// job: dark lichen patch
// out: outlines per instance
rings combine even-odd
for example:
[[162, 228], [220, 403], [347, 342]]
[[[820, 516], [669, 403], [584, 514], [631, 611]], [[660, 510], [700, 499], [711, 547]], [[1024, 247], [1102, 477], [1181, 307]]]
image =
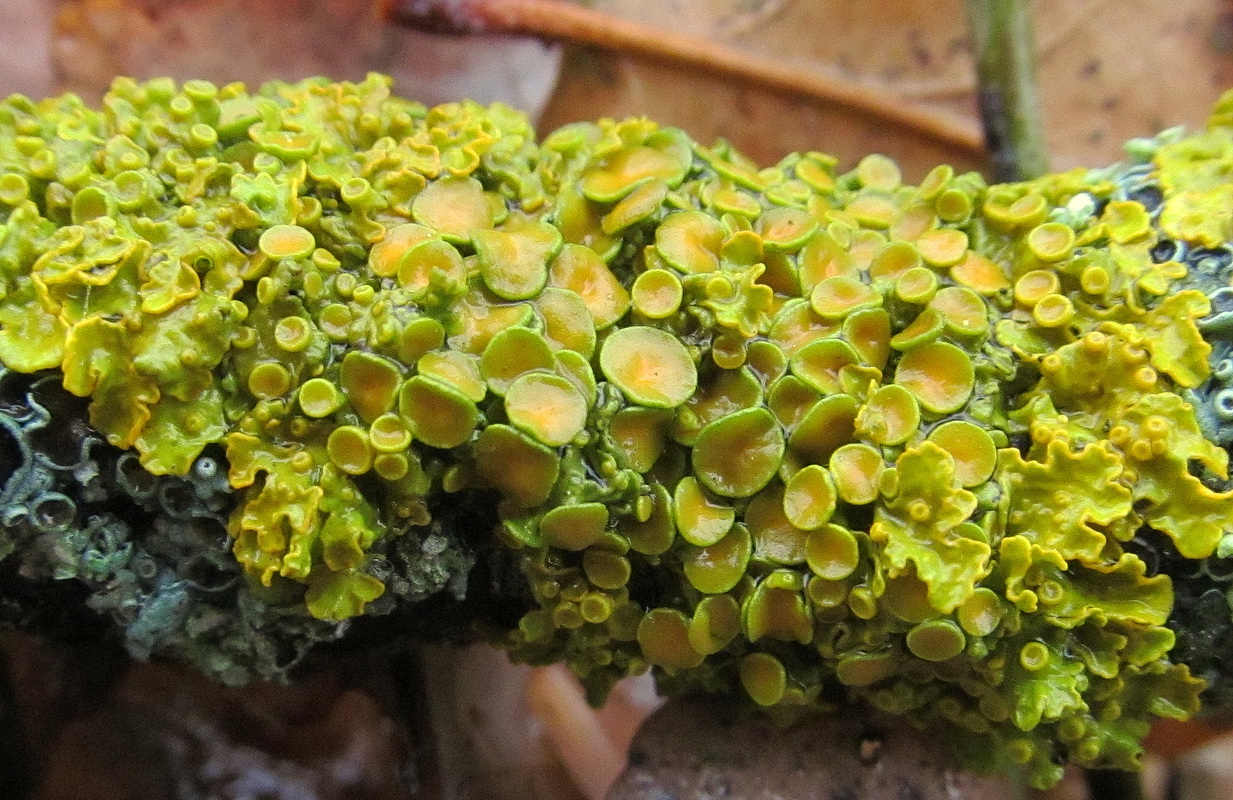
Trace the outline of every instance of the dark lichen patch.
[[[27, 398], [23, 404], [5, 404], [0, 422], [16, 443], [18, 458], [5, 464], [3, 500], [6, 511], [0, 530], [0, 547], [25, 580], [47, 581], [36, 590], [41, 595], [75, 577], [89, 608], [112, 619], [122, 632], [122, 644], [137, 658], [172, 657], [192, 663], [229, 685], [284, 677], [316, 645], [340, 637], [341, 626], [304, 617], [279, 619], [277, 600], [253, 591], [244, 581], [240, 566], [228, 552], [226, 520], [234, 505], [221, 452], [215, 447], [198, 457], [186, 477], [147, 474], [132, 453], [109, 446], [84, 424], [85, 405], [66, 395], [51, 375], [26, 376], [6, 371], [0, 378], [5, 390]], [[59, 427], [56, 462], [39, 431]], [[58, 626], [21, 614], [15, 620], [56, 634]], [[34, 599], [10, 593], [13, 585], [6, 581], [6, 600], [23, 607]], [[65, 459], [64, 448], [76, 449], [75, 458]]]

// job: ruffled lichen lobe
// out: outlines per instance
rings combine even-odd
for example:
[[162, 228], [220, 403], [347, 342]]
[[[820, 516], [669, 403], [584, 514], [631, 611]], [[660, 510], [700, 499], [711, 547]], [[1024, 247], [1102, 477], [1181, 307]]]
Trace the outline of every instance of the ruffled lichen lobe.
[[[505, 107], [460, 103], [430, 109], [390, 96], [381, 77], [354, 84], [312, 81], [262, 86], [117, 82], [98, 113], [70, 96], [36, 103], [14, 96], [0, 105], [0, 361], [13, 374], [41, 373], [89, 403], [89, 426], [152, 481], [185, 481], [216, 451], [227, 507], [212, 510], [246, 592], [326, 639], [352, 618], [396, 611], [446, 589], [461, 594], [476, 552], [500, 552], [521, 576], [518, 618], [494, 635], [520, 660], [566, 662], [599, 701], [617, 678], [655, 668], [666, 691], [732, 690], [778, 710], [824, 705], [842, 693], [956, 732], [976, 762], [1018, 761], [1039, 786], [1056, 781], [1065, 760], [1098, 767], [1134, 767], [1149, 717], [1194, 714], [1203, 685], [1174, 648], [1190, 642], [1171, 613], [1188, 564], [1216, 564], [1233, 551], [1233, 501], [1226, 469], [1233, 438], [1233, 261], [1229, 173], [1233, 141], [1224, 101], [1207, 133], [1132, 143], [1133, 164], [997, 186], [941, 166], [910, 186], [890, 159], [873, 155], [845, 174], [824, 153], [798, 153], [762, 170], [722, 142], [708, 148], [646, 119], [572, 124], [537, 143], [525, 118]], [[450, 507], [485, 507], [490, 529], [442, 538]], [[15, 522], [3, 528], [7, 550], [46, 541]]]

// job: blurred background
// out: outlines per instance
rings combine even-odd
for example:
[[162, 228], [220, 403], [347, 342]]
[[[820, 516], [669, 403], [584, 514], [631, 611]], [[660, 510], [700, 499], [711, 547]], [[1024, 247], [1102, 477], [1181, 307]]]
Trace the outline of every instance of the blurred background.
[[[982, 168], [973, 71], [962, 0], [584, 0], [576, 37], [559, 25], [537, 24], [552, 42], [489, 25], [485, 34], [441, 36], [391, 22], [397, 0], [0, 0], [0, 96], [17, 91], [36, 98], [71, 90], [96, 103], [115, 75], [248, 82], [322, 75], [354, 80], [373, 70], [393, 75], [397, 93], [432, 104], [465, 97], [508, 103], [533, 115], [543, 132], [575, 120], [643, 114], [682, 128], [701, 142], [724, 137], [763, 165], [796, 150], [823, 150], [850, 166], [869, 151], [889, 154], [915, 179], [939, 161], [970, 169]], [[327, 657], [297, 686], [224, 690], [168, 665], [135, 666], [90, 638], [53, 647], [26, 636], [4, 632], [0, 709], [0, 796], [44, 800], [420, 798], [601, 798], [620, 768], [636, 724], [658, 704], [646, 680], [620, 687], [608, 709], [591, 712], [565, 673], [508, 666], [501, 655], [479, 648], [396, 655], [340, 654]], [[1233, 4], [1219, 0], [1035, 0], [1040, 83], [1053, 168], [1106, 165], [1120, 159], [1122, 141], [1177, 125], [1200, 127], [1216, 98], [1233, 84]], [[1233, 797], [1233, 746], [1203, 725], [1156, 730], [1145, 778], [1147, 797], [1210, 800]], [[629, 41], [666, 30], [672, 40], [631, 55]], [[1073, 775], [1049, 798], [1084, 798], [1083, 782]], [[537, 32], [534, 20], [513, 26], [523, 34]], [[455, 11], [468, 3], [451, 0], [436, 5]]]
[[[963, 142], [940, 141], [912, 126], [791, 91], [771, 91], [760, 79], [669, 63], [670, 51], [657, 58], [623, 56], [620, 30], [591, 30], [591, 40], [607, 46], [558, 46], [519, 36], [438, 37], [382, 21], [379, 9], [497, 7], [499, 0], [3, 0], [0, 4], [0, 93], [20, 92], [36, 97], [67, 90], [97, 101], [115, 74], [249, 82], [321, 74], [355, 80], [371, 69], [392, 74], [399, 93], [431, 104], [467, 96], [483, 101], [500, 100], [537, 116], [544, 131], [577, 119], [644, 114], [684, 128], [701, 142], [724, 136], [760, 163], [772, 163], [790, 151], [816, 149], [834, 153], [848, 164], [875, 150], [893, 156], [918, 175], [939, 162], [978, 168], [974, 81], [962, 0], [584, 0], [577, 5], [657, 34], [687, 39], [739, 72], [743, 59], [795, 72], [800, 85], [853, 87], [883, 109], [910, 109], [958, 131]], [[1103, 165], [1119, 159], [1121, 141], [1175, 125], [1200, 126], [1215, 98], [1233, 83], [1233, 3], [1217, 0], [1034, 0], [1041, 84], [1054, 168]]]

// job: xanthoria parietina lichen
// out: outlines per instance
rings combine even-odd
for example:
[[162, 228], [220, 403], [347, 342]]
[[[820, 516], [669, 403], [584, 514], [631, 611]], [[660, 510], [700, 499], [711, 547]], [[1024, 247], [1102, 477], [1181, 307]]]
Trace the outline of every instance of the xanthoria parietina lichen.
[[[1226, 99], [1203, 134], [1131, 143], [1131, 164], [996, 186], [941, 166], [910, 186], [890, 159], [873, 155], [843, 174], [823, 153], [794, 154], [762, 170], [722, 143], [709, 148], [645, 119], [571, 125], [537, 142], [524, 116], [467, 102], [431, 108], [391, 97], [384, 78], [357, 83], [271, 84], [250, 95], [243, 86], [117, 80], [99, 112], [70, 97], [0, 104], [0, 346], [10, 462], [0, 543], [26, 576], [82, 579], [93, 604], [123, 624], [130, 650], [186, 657], [227, 681], [281, 673], [315, 641], [338, 638], [353, 617], [386, 615], [413, 622], [422, 602], [475, 591], [476, 563], [505, 563], [503, 624], [484, 629], [520, 660], [568, 662], [598, 700], [617, 678], [655, 668], [666, 691], [735, 691], [776, 709], [813, 708], [849, 696], [962, 734], [974, 761], [1019, 760], [1040, 786], [1057, 780], [1061, 763], [1132, 767], [1150, 717], [1194, 714], [1207, 678], [1218, 701], [1228, 667], [1200, 640], [1233, 636], [1225, 595], [1233, 520], [1226, 463], [1233, 438], [1232, 131]], [[88, 402], [88, 427], [65, 426], [78, 410], [70, 394]]]

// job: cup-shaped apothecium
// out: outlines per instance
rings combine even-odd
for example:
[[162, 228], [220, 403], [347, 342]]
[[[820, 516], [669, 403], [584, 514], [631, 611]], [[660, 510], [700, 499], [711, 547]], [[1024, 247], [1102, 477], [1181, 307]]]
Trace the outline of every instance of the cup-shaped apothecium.
[[823, 153], [794, 154], [762, 170], [722, 143], [709, 148], [645, 119], [570, 125], [538, 143], [526, 119], [509, 108], [461, 102], [430, 109], [392, 96], [383, 77], [356, 84], [270, 84], [251, 94], [241, 85], [117, 81], [98, 112], [71, 96], [0, 103], [0, 419], [4, 476], [0, 536], [6, 582], [75, 578], [89, 589], [88, 603], [121, 626], [131, 652], [185, 658], [227, 682], [282, 675], [316, 642], [339, 638], [362, 615], [414, 636], [474, 628], [527, 662], [566, 661], [598, 702], [617, 678], [654, 669], [664, 691], [728, 691], [768, 707], [822, 707], [853, 698], [952, 732], [973, 762], [1020, 761], [1040, 786], [1056, 780], [1062, 763], [1132, 767], [1151, 716], [1185, 717], [1231, 695], [1219, 643], [1233, 640], [1226, 590], [1233, 568], [1233, 497], [1226, 471], [1233, 429], [1233, 97], [1221, 102], [1207, 132], [1132, 142], [1128, 164], [997, 186], [941, 166], [910, 186], [890, 159], [871, 155], [845, 174]]

